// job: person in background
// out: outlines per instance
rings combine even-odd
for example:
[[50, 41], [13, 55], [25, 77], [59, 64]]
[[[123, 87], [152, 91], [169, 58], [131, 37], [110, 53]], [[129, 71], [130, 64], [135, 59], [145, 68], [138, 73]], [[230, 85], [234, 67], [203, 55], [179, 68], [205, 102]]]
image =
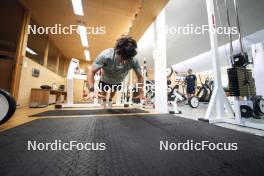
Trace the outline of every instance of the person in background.
[[197, 79], [196, 74], [195, 76], [192, 72], [192, 69], [188, 69], [188, 74], [185, 78], [185, 84], [187, 85], [186, 90], [187, 94], [187, 98], [189, 98], [193, 96], [194, 96], [195, 92], [195, 89], [197, 85]]

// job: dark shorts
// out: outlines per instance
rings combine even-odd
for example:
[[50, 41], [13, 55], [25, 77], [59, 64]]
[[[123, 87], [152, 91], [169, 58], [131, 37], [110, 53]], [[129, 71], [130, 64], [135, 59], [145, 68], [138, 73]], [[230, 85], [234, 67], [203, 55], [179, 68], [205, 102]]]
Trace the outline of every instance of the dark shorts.
[[116, 84], [109, 84], [102, 81], [100, 81], [99, 84], [99, 90], [102, 91], [107, 91], [111, 90], [113, 92], [120, 91], [122, 87], [121, 84], [122, 83]]
[[195, 92], [195, 87], [193, 87], [189, 86], [188, 88], [188, 85], [186, 90], [187, 94], [194, 94]]

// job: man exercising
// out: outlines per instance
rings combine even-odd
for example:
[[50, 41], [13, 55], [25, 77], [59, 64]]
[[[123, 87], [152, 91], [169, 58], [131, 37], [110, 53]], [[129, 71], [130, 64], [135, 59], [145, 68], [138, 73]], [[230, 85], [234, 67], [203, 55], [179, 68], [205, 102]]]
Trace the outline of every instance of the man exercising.
[[[137, 58], [135, 58], [137, 51], [137, 43], [132, 37], [128, 36], [123, 36], [118, 39], [116, 43], [115, 48], [111, 48], [107, 49], [100, 53], [95, 60], [91, 68], [88, 72], [87, 78], [88, 80], [89, 92], [88, 99], [92, 99], [96, 97], [102, 98], [103, 101], [102, 104], [105, 109], [106, 105], [106, 100], [107, 92], [110, 91], [109, 99], [108, 100], [110, 108], [112, 105], [112, 100], [116, 92], [121, 89], [121, 84], [124, 80], [132, 68], [135, 72], [137, 77], [139, 88], [139, 94], [136, 98], [140, 99], [144, 98], [143, 86], [144, 80], [141, 71], [141, 67]], [[95, 74], [101, 69], [102, 75], [99, 82], [100, 93], [97, 96], [94, 90], [94, 82], [95, 82], [94, 78]]]
[[186, 90], [187, 94], [187, 98], [189, 98], [193, 96], [194, 96], [195, 92], [195, 90], [197, 83], [197, 77], [193, 74], [192, 73], [192, 69], [188, 69], [188, 74], [185, 78], [185, 82], [187, 86]]

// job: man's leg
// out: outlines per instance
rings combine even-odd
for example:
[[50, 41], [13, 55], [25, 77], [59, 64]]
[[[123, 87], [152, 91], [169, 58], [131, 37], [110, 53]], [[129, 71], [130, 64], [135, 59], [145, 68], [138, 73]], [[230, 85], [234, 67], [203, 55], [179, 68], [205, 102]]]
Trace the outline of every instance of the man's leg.
[[112, 91], [111, 90], [109, 97], [109, 105], [108, 103], [109, 107], [112, 107], [112, 100], [116, 93], [116, 90]]
[[98, 98], [102, 99], [101, 100], [101, 105], [104, 107], [102, 108], [106, 108], [106, 104], [107, 92], [108, 88], [106, 84], [107, 83], [105, 83], [101, 81], [100, 80], [99, 85], [100, 92], [98, 92]]
[[122, 87], [120, 82], [119, 84], [113, 85], [112, 85], [109, 97], [109, 107], [112, 107], [112, 100], [115, 95], [117, 91], [121, 91]]
[[190, 96], [190, 91], [188, 87], [186, 90], [187, 95], [187, 99], [189, 99], [191, 95]]
[[[98, 97], [102, 100], [101, 105], [102, 103], [103, 108], [106, 108], [106, 102], [107, 92], [103, 91], [99, 92], [99, 93]], [[102, 98], [99, 97], [104, 97]]]

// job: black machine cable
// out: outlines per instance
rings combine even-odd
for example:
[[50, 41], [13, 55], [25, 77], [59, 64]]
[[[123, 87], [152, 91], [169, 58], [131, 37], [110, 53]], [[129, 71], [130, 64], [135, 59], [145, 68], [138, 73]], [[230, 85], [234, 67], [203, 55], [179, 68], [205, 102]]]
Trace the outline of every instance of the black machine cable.
[[[215, 0], [216, 8], [217, 6], [216, 12], [217, 10], [217, 16], [219, 20], [220, 26], [223, 27], [222, 19], [221, 19], [219, 7], [218, 0]], [[228, 64], [230, 65], [230, 56], [229, 58], [227, 51], [227, 47], [225, 43], [224, 46], [226, 59]]]
[[243, 55], [245, 56], [244, 53], [245, 55], [243, 42], [242, 35], [243, 37], [242, 33], [240, 25], [241, 27], [241, 25], [239, 17], [238, 5], [236, 0], [233, 0], [236, 14], [237, 21], [236, 19], [238, 30], [239, 34], [238, 32], [239, 38], [240, 48]]
[[[232, 35], [233, 34], [229, 33], [229, 37], [230, 47], [230, 52], [231, 62], [233, 66], [235, 64], [233, 50], [234, 52], [233, 47], [233, 43], [232, 45], [233, 40]], [[228, 27], [231, 28], [230, 18], [229, 13], [229, 8], [227, 0], [225, 0], [226, 11], [227, 15], [227, 19]]]

